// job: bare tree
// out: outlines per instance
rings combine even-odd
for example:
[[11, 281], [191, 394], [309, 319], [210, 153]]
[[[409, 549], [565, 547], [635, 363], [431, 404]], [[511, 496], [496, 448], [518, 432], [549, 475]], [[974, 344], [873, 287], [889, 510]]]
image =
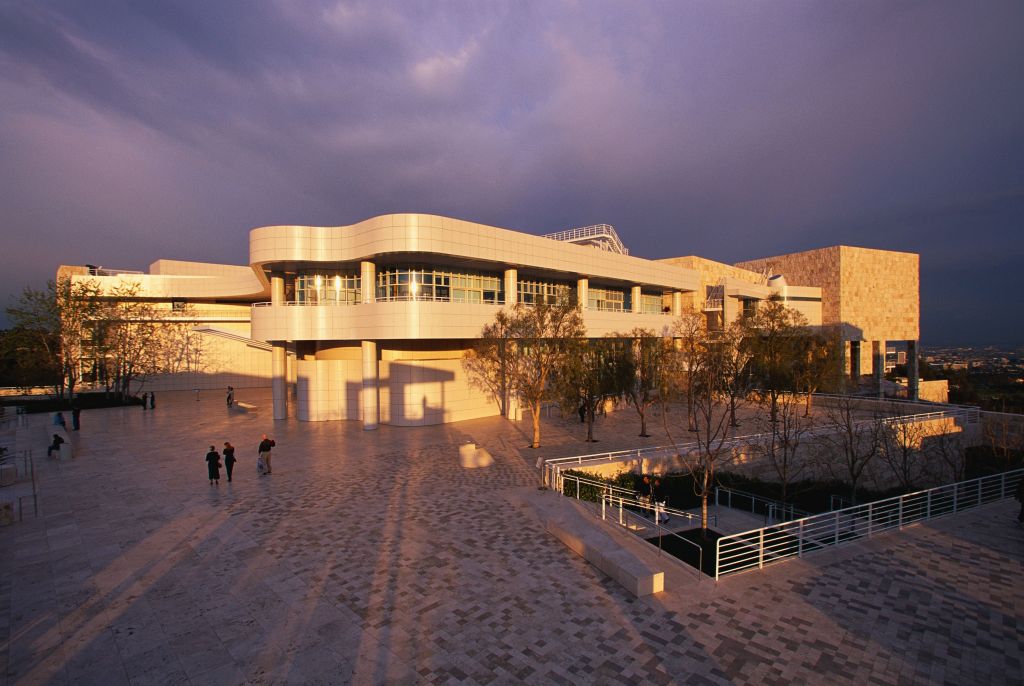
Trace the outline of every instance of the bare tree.
[[800, 457], [805, 438], [814, 428], [813, 420], [803, 414], [802, 400], [794, 393], [785, 393], [778, 397], [776, 421], [772, 422], [763, 411], [758, 415], [759, 432], [763, 439], [756, 447], [762, 452], [780, 484], [780, 500], [788, 502], [790, 484], [802, 477], [808, 462]]
[[627, 346], [618, 338], [567, 340], [568, 347], [565, 368], [553, 378], [553, 382], [559, 389], [563, 411], [572, 412], [579, 407], [583, 409], [587, 427], [587, 442], [594, 442], [593, 431], [596, 408], [607, 399], [620, 397], [627, 382], [629, 371], [624, 353]]
[[574, 303], [564, 300], [554, 304], [539, 302], [533, 305], [519, 304], [499, 311], [494, 322], [485, 326], [479, 339], [464, 359], [464, 367], [477, 384], [485, 388], [507, 388], [508, 392], [529, 408], [533, 424], [533, 439], [530, 447], [539, 448], [541, 439], [540, 418], [544, 402], [559, 400], [559, 396], [554, 377], [564, 372], [573, 342], [585, 337], [585, 330], [579, 310]]
[[966, 480], [966, 452], [964, 436], [962, 428], [953, 424], [951, 420], [947, 420], [933, 430], [924, 442], [924, 452], [931, 466], [930, 472], [935, 480], [940, 483], [949, 481], [958, 482]]
[[820, 389], [831, 391], [837, 390], [843, 380], [841, 361], [842, 344], [837, 327], [823, 327], [812, 333], [807, 327], [798, 338], [794, 349], [795, 355], [794, 366], [796, 389], [806, 394], [806, 399], [804, 415], [808, 418], [811, 414], [813, 394]]
[[54, 391], [58, 398], [73, 398], [75, 389], [81, 377], [83, 358], [83, 342], [90, 322], [98, 317], [101, 306], [99, 301], [100, 287], [94, 280], [74, 281], [68, 276], [61, 276], [57, 279], [49, 281], [45, 290], [25, 288], [14, 306], [7, 308], [7, 313], [16, 329], [20, 329], [48, 362], [48, 367], [53, 370]]
[[651, 330], [636, 328], [626, 334], [613, 334], [623, 340], [625, 344], [622, 350], [622, 367], [623, 393], [628, 403], [633, 405], [641, 421], [640, 437], [646, 437], [650, 435], [647, 430], [647, 411], [658, 400], [658, 385], [668, 371], [669, 358], [673, 354], [671, 341], [658, 336]]
[[672, 333], [675, 340], [675, 358], [673, 362], [674, 372], [672, 379], [673, 386], [685, 399], [687, 415], [687, 429], [692, 432], [697, 430], [694, 413], [695, 393], [695, 383], [693, 373], [700, 358], [704, 353], [708, 339], [708, 330], [706, 317], [701, 312], [687, 307], [673, 324]]
[[926, 463], [922, 450], [922, 442], [930, 432], [929, 427], [911, 417], [912, 413], [906, 410], [906, 406], [892, 402], [890, 410], [880, 424], [880, 456], [902, 489], [909, 491], [920, 484], [927, 474]]
[[869, 465], [873, 464], [880, 454], [882, 421], [876, 418], [860, 418], [855, 406], [856, 402], [853, 397], [843, 396], [830, 404], [826, 411], [827, 423], [827, 431], [823, 437], [823, 441], [830, 449], [825, 461], [825, 467], [835, 478], [849, 484], [851, 501], [856, 502], [856, 492]]
[[752, 315], [746, 318], [745, 324], [749, 332], [753, 368], [757, 381], [767, 394], [770, 421], [777, 421], [779, 398], [781, 394], [794, 388], [794, 374], [798, 352], [802, 348], [807, 331], [805, 318], [798, 312], [786, 306], [781, 300], [773, 298], [765, 303]]
[[728, 344], [723, 339], [722, 332], [710, 333], [706, 327], [694, 329], [690, 343], [692, 347], [685, 355], [685, 370], [680, 366], [675, 367], [675, 373], [685, 375], [685, 387], [691, 395], [691, 419], [696, 440], [693, 446], [681, 449], [666, 420], [665, 429], [685, 470], [691, 475], [695, 494], [701, 501], [701, 529], [706, 532], [708, 528], [708, 499], [716, 482], [716, 474], [721, 465], [730, 463], [735, 455], [730, 439], [730, 396], [728, 390], [733, 381], [730, 376], [732, 367], [728, 362]]

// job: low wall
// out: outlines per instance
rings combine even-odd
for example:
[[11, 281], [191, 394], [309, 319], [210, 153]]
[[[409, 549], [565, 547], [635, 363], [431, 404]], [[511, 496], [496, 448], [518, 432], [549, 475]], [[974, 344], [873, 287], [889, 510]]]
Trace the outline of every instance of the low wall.
[[[891, 454], [900, 456], [898, 442], [906, 443], [911, 449], [902, 468], [909, 474], [913, 474], [916, 487], [925, 487], [954, 481], [957, 477], [954, 462], [966, 446], [976, 445], [980, 434], [977, 424], [969, 425], [964, 417], [933, 417], [911, 423], [905, 431], [889, 431], [886, 440], [890, 443]], [[642, 453], [636, 457], [624, 456], [616, 461], [575, 467], [566, 464], [563, 469], [574, 469], [607, 479], [627, 472], [658, 475], [687, 471], [697, 449], [690, 446], [681, 446], [681, 455], [670, 449], [654, 454]], [[828, 435], [820, 434], [812, 439], [804, 438], [790, 462], [790, 480], [846, 478], [843, 456], [837, 453], [836, 441]], [[767, 454], [765, 442], [758, 437], [752, 437], [742, 444], [725, 450], [717, 465], [717, 469], [771, 482], [780, 481], [778, 473]], [[880, 490], [898, 486], [900, 482], [889, 463], [879, 454], [866, 466], [858, 485]]]

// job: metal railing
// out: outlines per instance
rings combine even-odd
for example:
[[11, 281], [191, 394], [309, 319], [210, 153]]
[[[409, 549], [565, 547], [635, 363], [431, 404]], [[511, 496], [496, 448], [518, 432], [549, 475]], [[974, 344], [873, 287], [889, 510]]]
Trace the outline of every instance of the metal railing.
[[[563, 469], [636, 460], [667, 458], [688, 453], [699, 448], [698, 441], [690, 441], [676, 446], [660, 446], [546, 459], [544, 465], [544, 473], [545, 483], [550, 485], [557, 482], [558, 476]], [[969, 409], [978, 409], [955, 406], [951, 409], [894, 417], [860, 420], [855, 423], [855, 430], [867, 429], [879, 422], [892, 426], [898, 424], [946, 418], [960, 418], [970, 423]], [[719, 448], [726, 450], [746, 446], [755, 446], [770, 439], [771, 433], [759, 433], [738, 436], [726, 439]], [[833, 434], [840, 428], [827, 423], [814, 429], [807, 434], [806, 438], [816, 438]]]
[[[939, 403], [923, 400], [912, 400], [904, 398], [879, 398], [869, 395], [863, 396], [826, 393], [812, 393], [814, 399], [853, 401], [860, 403], [871, 403], [882, 406], [891, 405], [929, 406], [943, 409], [935, 411], [929, 414], [949, 414], [964, 413], [968, 424], [975, 424], [979, 421], [981, 409], [977, 406], [943, 403]], [[892, 418], [892, 419], [921, 417], [923, 413], [916, 413]]]
[[788, 521], [803, 517], [812, 516], [813, 513], [796, 508], [792, 504], [736, 489], [721, 487], [715, 487], [715, 505], [738, 509], [747, 510], [749, 504], [749, 511], [753, 514], [764, 514], [766, 525], [780, 521]]
[[[620, 503], [619, 512], [619, 518], [617, 524], [631, 533], [641, 538], [647, 543], [653, 545], [652, 539], [657, 535], [659, 555], [665, 555], [662, 541], [666, 538], [679, 542], [696, 549], [698, 563], [695, 567], [696, 574], [699, 580], [703, 573], [703, 548], [697, 544], [668, 529], [658, 522], [658, 516], [656, 511], [654, 519], [649, 519], [628, 509], [623, 508]], [[605, 500], [603, 498], [601, 514], [603, 521], [607, 521], [606, 516]], [[669, 557], [683, 564], [687, 564], [676, 556], [669, 553]]]
[[[617, 500], [619, 508], [634, 508], [642, 512], [647, 511], [657, 514], [658, 512], [688, 520], [700, 520], [700, 515], [671, 507], [657, 501], [651, 497], [626, 488], [615, 486], [606, 482], [590, 479], [573, 474], [561, 474], [555, 489], [564, 496], [595, 503], [601, 500], [603, 509], [605, 499]], [[717, 515], [711, 514], [708, 520], [717, 525]], [[585, 487], [589, 492], [593, 498], [583, 496]], [[602, 520], [605, 515], [602, 509]]]
[[606, 224], [598, 224], [589, 226], [581, 227], [543, 235], [544, 238], [566, 242], [574, 242], [583, 240], [598, 239], [601, 244], [601, 249], [625, 255], [630, 253], [621, 241], [613, 226]]
[[[0, 487], [13, 487], [14, 491], [24, 490], [17, 488], [17, 484], [26, 483], [30, 484], [31, 493], [16, 493], [18, 512], [18, 521], [23, 521], [25, 501], [31, 499], [34, 516], [38, 516], [38, 495], [32, 450], [28, 449], [15, 452], [5, 452], [0, 458]], [[13, 477], [9, 474], [11, 469], [15, 470]]]
[[1020, 479], [1024, 477], [1024, 468], [911, 493], [722, 537], [716, 543], [715, 578], [757, 568], [864, 538], [919, 522], [953, 514], [1012, 496]]

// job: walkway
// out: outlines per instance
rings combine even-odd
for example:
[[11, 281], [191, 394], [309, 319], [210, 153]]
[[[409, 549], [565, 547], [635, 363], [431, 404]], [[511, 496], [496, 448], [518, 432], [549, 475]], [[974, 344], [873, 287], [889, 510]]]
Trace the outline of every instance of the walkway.
[[[41, 518], [0, 529], [0, 660], [4, 684], [474, 683], [1019, 683], [1024, 664], [1019, 628], [1024, 620], [1024, 530], [1013, 524], [1013, 501], [776, 567], [714, 583], [680, 571], [665, 581], [669, 591], [641, 601], [630, 596], [542, 531], [529, 509], [510, 505], [509, 497], [535, 491], [535, 457], [581, 453], [580, 425], [552, 419], [541, 452], [524, 449], [529, 427], [492, 419], [439, 427], [362, 432], [356, 424], [272, 422], [264, 391], [238, 391], [256, 410], [227, 412], [220, 394], [160, 394], [155, 412], [129, 408], [85, 412], [73, 463], [40, 460]], [[208, 445], [231, 439], [241, 458], [235, 483], [208, 486], [203, 457]], [[472, 439], [495, 456], [494, 466], [469, 470], [459, 467], [457, 445]], [[263, 431], [277, 438], [272, 477], [255, 476], [255, 447]], [[601, 426], [602, 449], [636, 439], [613, 425], [628, 415]]]

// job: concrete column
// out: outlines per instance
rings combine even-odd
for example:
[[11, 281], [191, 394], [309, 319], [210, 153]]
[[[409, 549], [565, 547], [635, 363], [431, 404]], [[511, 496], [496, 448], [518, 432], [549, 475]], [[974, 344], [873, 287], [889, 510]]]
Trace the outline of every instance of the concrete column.
[[586, 278], [582, 278], [577, 281], [577, 299], [578, 305], [581, 310], [588, 310], [588, 296], [589, 280]]
[[672, 316], [677, 317], [681, 316], [682, 312], [683, 293], [680, 291], [672, 291], [672, 303], [671, 308]]
[[505, 305], [512, 306], [518, 303], [518, 274], [517, 269], [506, 269], [504, 273], [504, 289]]
[[917, 340], [912, 340], [907, 342], [907, 363], [908, 385], [908, 398], [912, 400], [919, 400], [919, 346]]
[[[272, 396], [273, 416], [274, 420], [287, 418], [287, 358], [285, 341], [272, 341]], [[283, 306], [285, 302], [285, 286], [283, 272], [272, 272], [270, 280], [271, 284], [271, 300], [272, 306]]]
[[873, 375], [878, 397], [880, 398], [884, 397], [884, 390], [883, 386], [884, 378], [885, 360], [886, 340], [877, 340], [872, 342], [872, 353]]
[[861, 342], [857, 340], [850, 340], [850, 375], [854, 383], [859, 383], [861, 375]]
[[641, 313], [641, 306], [642, 288], [639, 286], [633, 286], [631, 292], [631, 309], [633, 313]]
[[285, 290], [284, 277], [283, 273], [277, 272], [272, 272], [270, 281], [271, 283], [271, 302], [273, 306], [283, 305], [285, 298], [284, 299]]
[[742, 307], [741, 301], [737, 298], [723, 295], [722, 302], [722, 326], [726, 327], [738, 318]]
[[361, 344], [362, 358], [362, 383], [361, 410], [363, 430], [376, 430], [379, 422], [379, 371], [376, 341], [363, 340]]
[[287, 357], [285, 343], [281, 341], [274, 341], [272, 345], [272, 394], [273, 416], [274, 420], [287, 418]]
[[376, 272], [375, 263], [368, 261], [364, 261], [360, 263], [360, 273], [361, 303], [368, 304], [375, 302], [376, 292]]

